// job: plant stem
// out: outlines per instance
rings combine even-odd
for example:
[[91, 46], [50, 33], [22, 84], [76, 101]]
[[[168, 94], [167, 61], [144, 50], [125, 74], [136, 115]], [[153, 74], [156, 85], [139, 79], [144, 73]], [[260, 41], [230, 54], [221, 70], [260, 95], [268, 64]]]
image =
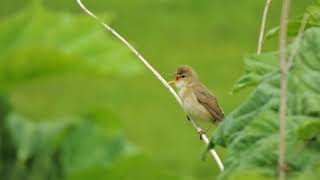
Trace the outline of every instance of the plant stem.
[[[97, 20], [108, 30], [117, 38], [127, 46], [138, 58], [161, 82], [169, 91], [175, 98], [177, 102], [178, 102], [182, 109], [183, 105], [181, 100], [180, 98], [174, 90], [160, 74], [156, 71], [140, 53], [124, 38], [118, 33], [108, 25], [106, 24], [100, 19], [90, 11], [82, 4], [81, 0], [77, 0], [77, 2], [82, 9], [88, 14]], [[209, 150], [211, 154], [214, 158], [218, 165], [221, 171], [223, 171], [224, 167], [218, 155], [214, 149], [213, 148]], [[197, 124], [194, 120], [190, 119], [194, 127], [198, 133], [203, 131], [202, 130]], [[205, 134], [201, 134], [203, 142], [207, 145], [209, 144], [209, 141]]]
[[293, 44], [293, 47], [291, 51], [289, 56], [287, 65], [287, 67], [289, 71], [292, 67], [294, 63], [294, 59], [295, 59], [297, 53], [300, 46], [301, 41], [303, 38], [303, 34], [309, 18], [311, 16], [307, 13], [305, 13], [301, 22], [301, 23], [298, 34]]
[[287, 99], [288, 77], [288, 68], [286, 60], [286, 51], [287, 29], [287, 21], [289, 13], [289, 10], [290, 0], [283, 0], [281, 15], [280, 26], [280, 34], [279, 41], [280, 51], [279, 49], [280, 56], [280, 60], [279, 58], [280, 64], [281, 77], [280, 84], [280, 97], [279, 124], [279, 150], [278, 165], [279, 175], [278, 179], [280, 180], [284, 180], [285, 178], [285, 172], [286, 168], [285, 161], [286, 131], [286, 123], [287, 103]]
[[261, 53], [264, 39], [264, 35], [265, 29], [268, 13], [269, 8], [271, 3], [271, 0], [266, 0], [265, 6], [264, 8], [262, 20], [261, 25], [259, 37], [258, 43], [257, 54], [260, 54]]

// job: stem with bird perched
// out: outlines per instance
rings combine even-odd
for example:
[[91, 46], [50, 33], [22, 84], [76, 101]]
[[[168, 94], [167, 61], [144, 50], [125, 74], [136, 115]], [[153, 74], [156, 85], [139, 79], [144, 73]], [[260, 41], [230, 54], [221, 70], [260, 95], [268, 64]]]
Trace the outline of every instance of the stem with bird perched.
[[[161, 82], [169, 91], [175, 98], [181, 107], [184, 107], [180, 98], [174, 90], [161, 75], [157, 72], [141, 54], [124, 38], [118, 33], [108, 25], [106, 24], [100, 19], [85, 7], [81, 1], [82, 0], [77, 0], [77, 2], [82, 9], [88, 14], [92, 17], [94, 18], [117, 38], [127, 46], [139, 59]], [[221, 171], [225, 170], [224, 169], [223, 163], [221, 161], [217, 153], [214, 148], [211, 148], [210, 151], [211, 154], [214, 158]], [[196, 129], [197, 133], [202, 132], [202, 130], [193, 119], [190, 119], [191, 122], [195, 129]], [[202, 133], [201, 137], [204, 143], [207, 145], [209, 144], [209, 141], [206, 135]]]

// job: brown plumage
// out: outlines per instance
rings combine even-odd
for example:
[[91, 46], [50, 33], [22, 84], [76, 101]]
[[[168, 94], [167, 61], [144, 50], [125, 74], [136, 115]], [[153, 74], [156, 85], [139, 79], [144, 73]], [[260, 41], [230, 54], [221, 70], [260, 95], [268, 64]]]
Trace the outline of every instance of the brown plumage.
[[214, 117], [215, 121], [219, 121], [223, 119], [224, 117], [224, 113], [220, 106], [219, 105], [217, 99], [203, 84], [199, 84], [199, 86], [194, 86], [193, 89], [199, 103], [203, 106], [204, 106], [207, 111]]
[[185, 65], [183, 66], [179, 66], [176, 71], [176, 79], [170, 83], [174, 83], [178, 90], [178, 93], [183, 102], [184, 108], [190, 117], [198, 120], [204, 120], [213, 123], [223, 120], [224, 116], [223, 111], [219, 105], [216, 97], [209, 91], [207, 87], [200, 82], [196, 74], [191, 67]]

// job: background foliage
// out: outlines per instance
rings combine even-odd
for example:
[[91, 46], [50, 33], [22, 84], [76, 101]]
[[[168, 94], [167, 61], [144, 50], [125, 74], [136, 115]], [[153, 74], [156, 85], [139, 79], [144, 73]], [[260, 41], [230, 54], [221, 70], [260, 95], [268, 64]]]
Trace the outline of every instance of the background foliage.
[[[0, 108], [0, 150], [1, 154], [0, 169], [0, 176], [9, 179], [181, 179], [211, 179], [219, 173], [216, 164], [211, 159], [204, 162], [200, 162], [200, 153], [204, 148], [174, 100], [153, 76], [147, 72], [131, 53], [92, 19], [84, 14], [74, 1], [58, 0], [54, 1], [40, 0], [29, 1], [14, 0], [2, 2], [0, 9]], [[169, 79], [176, 66], [180, 64], [189, 64], [197, 70], [201, 78], [218, 97], [226, 113], [230, 112], [246, 98], [249, 90], [243, 91], [233, 96], [229, 94], [233, 84], [243, 72], [242, 58], [246, 53], [255, 51], [262, 9], [264, 1], [251, 1], [238, 3], [221, 0], [156, 1], [140, 0], [135, 1], [123, 0], [83, 1], [126, 37]], [[275, 70], [276, 56], [271, 53], [262, 56], [249, 58], [252, 66], [256, 66], [254, 59], [262, 59], [263, 63], [261, 69], [251, 68], [252, 76], [259, 78]], [[273, 26], [278, 24], [280, 2], [273, 2], [268, 23]], [[309, 2], [295, 0], [293, 4], [293, 15], [302, 13]], [[302, 102], [313, 104], [314, 109], [298, 110], [313, 115], [318, 106], [312, 97]], [[276, 49], [276, 39], [267, 41], [266, 49]], [[233, 150], [231, 147], [226, 163], [232, 167]], [[227, 150], [218, 147], [219, 154], [226, 158]], [[266, 130], [257, 130], [258, 135], [264, 136]], [[230, 138], [221, 133], [221, 142]], [[313, 136], [301, 131], [305, 138]], [[259, 83], [256, 78], [249, 83]], [[300, 69], [300, 73], [304, 74], [305, 69]], [[305, 124], [313, 128], [317, 126]], [[266, 112], [275, 115], [272, 111]]]
[[[224, 179], [237, 179], [243, 176], [258, 178], [276, 178], [277, 174], [279, 133], [279, 123], [278, 118], [280, 87], [279, 52], [271, 52], [260, 55], [252, 55], [247, 57], [245, 61], [246, 65], [246, 74], [235, 84], [234, 91], [250, 86], [254, 86], [254, 90], [250, 97], [239, 107], [228, 115], [224, 122], [218, 129], [214, 135], [212, 141], [227, 147], [229, 153], [225, 163], [227, 168], [221, 176]], [[319, 156], [320, 140], [320, 85], [319, 81], [320, 77], [320, 58], [318, 50], [320, 46], [320, 28], [318, 28], [319, 21], [320, 3], [317, 2], [308, 8], [306, 13], [310, 15], [309, 24], [305, 33], [296, 57], [293, 62], [289, 72], [288, 89], [288, 110], [286, 134], [286, 156], [287, 176], [291, 179], [307, 178], [308, 179], [318, 179], [320, 171], [320, 160]], [[289, 33], [296, 31], [300, 27], [292, 27], [289, 23]], [[287, 53], [289, 57], [294, 44], [290, 44]], [[315, 25], [311, 27], [310, 21]]]

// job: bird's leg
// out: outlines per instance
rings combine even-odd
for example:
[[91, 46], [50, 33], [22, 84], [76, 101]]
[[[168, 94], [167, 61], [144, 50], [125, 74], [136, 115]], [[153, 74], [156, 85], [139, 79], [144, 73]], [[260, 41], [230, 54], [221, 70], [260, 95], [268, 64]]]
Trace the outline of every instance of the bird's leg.
[[212, 123], [207, 129], [203, 130], [202, 130], [198, 132], [200, 136], [200, 140], [202, 140], [202, 135], [207, 133], [209, 129], [214, 125]]
[[203, 140], [202, 137], [203, 134], [205, 134], [204, 131], [200, 130], [202, 131], [198, 131], [199, 137], [200, 135], [200, 140]]

